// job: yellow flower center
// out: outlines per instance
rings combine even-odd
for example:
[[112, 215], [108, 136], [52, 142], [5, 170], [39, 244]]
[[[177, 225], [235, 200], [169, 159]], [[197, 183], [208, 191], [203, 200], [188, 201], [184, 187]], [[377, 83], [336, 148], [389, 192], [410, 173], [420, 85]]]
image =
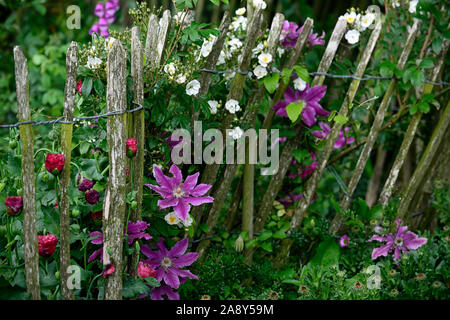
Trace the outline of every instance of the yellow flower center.
[[173, 189], [173, 193], [174, 197], [179, 198], [184, 196], [184, 192], [179, 186]]

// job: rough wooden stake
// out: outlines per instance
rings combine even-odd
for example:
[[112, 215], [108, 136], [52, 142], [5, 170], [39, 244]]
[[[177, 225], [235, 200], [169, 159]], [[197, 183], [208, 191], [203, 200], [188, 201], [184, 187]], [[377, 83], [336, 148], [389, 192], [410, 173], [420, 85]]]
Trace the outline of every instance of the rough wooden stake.
[[145, 47], [145, 54], [147, 63], [154, 67], [157, 63], [157, 51], [159, 32], [159, 27], [158, 18], [155, 14], [151, 14], [149, 18]]
[[[272, 178], [260, 204], [255, 221], [255, 232], [261, 232], [269, 214], [272, 209], [274, 200], [281, 189], [282, 183], [293, 158], [293, 150], [298, 149], [298, 139], [294, 138], [288, 140], [285, 145], [281, 154], [279, 164], [279, 170]], [[318, 72], [327, 72], [336, 53], [346, 29], [346, 20], [344, 19], [339, 20], [334, 29], [324, 54], [318, 67]], [[321, 76], [315, 76], [312, 82], [315, 86], [322, 85], [325, 78]], [[295, 127], [296, 137], [300, 135], [301, 131], [301, 127]], [[287, 67], [289, 68], [293, 67], [296, 61], [292, 60]], [[308, 37], [309, 33], [304, 36]], [[312, 27], [312, 20], [311, 22], [311, 29]], [[268, 116], [266, 116], [266, 122]]]
[[380, 145], [377, 149], [375, 164], [372, 175], [369, 182], [368, 189], [365, 196], [365, 201], [370, 209], [375, 203], [378, 197], [378, 190], [381, 182], [385, 161], [386, 163], [387, 150], [383, 149], [383, 145]]
[[[25, 275], [27, 290], [33, 300], [40, 300], [39, 266], [38, 243], [36, 228], [35, 180], [34, 151], [32, 124], [24, 124], [19, 127], [20, 134], [20, 138], [22, 142], [22, 176], [23, 198], [23, 215], [24, 248], [25, 270]], [[18, 45], [14, 49], [15, 74], [18, 116], [18, 121], [27, 121], [31, 120], [31, 113], [29, 103], [29, 89], [27, 60]]]
[[427, 175], [432, 164], [432, 161], [449, 127], [450, 121], [450, 101], [446, 107], [430, 139], [430, 141], [421, 159], [412, 176], [399, 205], [397, 217], [401, 219], [405, 217], [417, 191]]
[[[376, 141], [381, 127], [384, 120], [386, 111], [389, 105], [397, 83], [397, 82], [394, 78], [390, 83], [379, 107], [364, 146], [354, 170], [347, 188], [347, 193], [343, 198], [340, 204], [341, 208], [341, 213], [337, 213], [332, 221], [329, 231], [329, 233], [333, 234], [337, 232], [341, 226], [344, 220], [342, 214], [350, 205], [352, 200], [352, 196], [359, 182]], [[404, 46], [397, 65], [397, 69], [402, 70], [404, 68], [416, 38], [419, 32], [420, 21], [416, 20], [413, 25]]]
[[[122, 279], [123, 261], [122, 257], [124, 221], [125, 215], [126, 171], [126, 118], [125, 114], [121, 114], [108, 117], [107, 124], [107, 136], [109, 151], [109, 162], [110, 166], [108, 183], [103, 204], [103, 236], [104, 240], [103, 249], [103, 263], [105, 267], [110, 264], [114, 264], [115, 270], [111, 275], [106, 277], [105, 294], [105, 300], [120, 300], [122, 297]], [[115, 41], [112, 46], [108, 54], [107, 71], [107, 112], [126, 110], [126, 52], [119, 41]]]
[[[60, 269], [61, 289], [62, 299], [67, 300], [73, 300], [73, 292], [69, 287], [69, 278], [72, 273], [68, 273], [68, 269], [71, 264], [70, 257], [70, 204], [68, 190], [70, 182], [72, 139], [73, 124], [61, 124], [61, 149], [65, 159], [65, 164], [61, 176], [61, 189], [60, 212]], [[76, 72], [78, 64], [78, 59], [77, 54], [78, 46], [76, 42], [72, 42], [67, 52], [66, 61], [66, 80], [65, 87], [64, 120], [69, 122], [73, 120], [74, 104], [76, 89]]]
[[[316, 190], [321, 177], [324, 171], [342, 126], [338, 121], [334, 123], [330, 136], [326, 142], [322, 152], [319, 157], [317, 167], [308, 180], [304, 189], [304, 191], [292, 218], [290, 225], [289, 234], [300, 226], [307, 209], [311, 202]], [[358, 64], [355, 76], [362, 77], [364, 73], [381, 32], [381, 21], [378, 21], [369, 39], [364, 51]], [[338, 114], [343, 117], [347, 117], [350, 106], [352, 103], [359, 87], [360, 80], [354, 79], [351, 83]], [[289, 252], [293, 242], [284, 239], [282, 243], [282, 247], [276, 259], [277, 266], [283, 265], [289, 255], [290, 254], [282, 255], [286, 252]], [[338, 23], [343, 20], [342, 18]]]
[[159, 23], [159, 31], [158, 35], [156, 51], [157, 53], [155, 63], [158, 67], [161, 63], [164, 56], [164, 51], [170, 30], [171, 15], [170, 10], [165, 10], [162, 17]]
[[[398, 153], [389, 174], [388, 178], [385, 183], [378, 202], [385, 208], [392, 194], [401, 168], [409, 151], [413, 139], [417, 130], [419, 124], [422, 117], [422, 114], [419, 110], [413, 117], [406, 132]], [[435, 66], [430, 74], [431, 74], [431, 81], [436, 82], [445, 64], [445, 60], [449, 45], [449, 40], [444, 39], [439, 56], [436, 60]], [[423, 95], [431, 93], [434, 87], [432, 84], [425, 84]]]
[[[239, 70], [243, 72], [247, 72], [249, 68], [251, 60], [252, 52], [260, 27], [260, 19], [256, 19], [256, 24], [254, 20], [249, 24], [247, 36], [242, 55], [242, 61], [240, 65]], [[236, 74], [233, 79], [230, 90], [227, 97], [227, 101], [231, 99], [241, 101], [243, 89], [245, 83], [246, 75], [240, 74]], [[201, 183], [209, 184], [212, 185], [216, 179], [221, 164], [208, 164], [202, 174], [202, 178]], [[226, 136], [226, 129], [229, 129], [234, 119], [234, 114], [228, 113], [223, 120], [221, 126], [223, 136]], [[218, 216], [214, 216], [219, 214], [222, 207], [223, 203], [215, 200], [211, 208], [209, 215], [214, 215], [211, 221], [217, 221]], [[226, 193], [231, 183], [232, 182], [227, 180], [218, 187], [216, 193]], [[199, 222], [203, 212], [203, 208], [195, 209], [191, 212], [195, 221]], [[236, 170], [236, 165], [227, 165], [225, 170]], [[223, 174], [232, 179], [234, 176], [234, 171]], [[260, 8], [255, 12], [261, 13]], [[222, 194], [218, 197], [221, 198]], [[202, 246], [202, 243], [198, 246]]]

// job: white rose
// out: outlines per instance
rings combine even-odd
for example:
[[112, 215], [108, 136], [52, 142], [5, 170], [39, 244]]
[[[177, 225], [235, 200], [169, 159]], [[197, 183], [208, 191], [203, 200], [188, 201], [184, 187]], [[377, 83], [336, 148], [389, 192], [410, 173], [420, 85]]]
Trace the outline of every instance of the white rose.
[[182, 222], [184, 226], [184, 227], [188, 227], [192, 225], [193, 221], [193, 218], [188, 214], [185, 221], [182, 221]]
[[371, 13], [368, 13], [362, 17], [361, 20], [361, 26], [364, 28], [366, 28], [370, 26], [373, 22], [375, 18], [375, 15]]
[[176, 77], [175, 81], [179, 84], [181, 84], [185, 83], [186, 79], [186, 76], [184, 74], [180, 74]]
[[179, 223], [180, 221], [180, 219], [179, 219], [174, 211], [171, 212], [164, 216], [164, 218], [166, 222], [170, 225], [174, 225]]
[[210, 110], [211, 114], [216, 114], [217, 112], [218, 101], [214, 100], [209, 100], [208, 103], [210, 107]]
[[267, 66], [272, 60], [272, 55], [268, 53], [261, 53], [258, 57], [259, 64], [264, 67], [268, 67]]
[[88, 68], [92, 70], [99, 68], [102, 63], [102, 61], [101, 59], [97, 57], [93, 57], [89, 56], [88, 59], [86, 66]]
[[409, 9], [407, 10], [411, 13], [416, 13], [417, 3], [418, 5], [418, 0], [410, 0], [409, 5]]
[[306, 86], [306, 82], [302, 79], [299, 76], [298, 78], [294, 80], [294, 88], [299, 91], [301, 91], [305, 90]]
[[200, 82], [197, 80], [191, 80], [186, 86], [186, 94], [191, 95], [189, 96], [198, 94], [200, 87]]
[[112, 46], [112, 45], [116, 39], [112, 37], [109, 37], [107, 42], [105, 42], [105, 49], [108, 51]]
[[226, 102], [225, 107], [229, 112], [233, 114], [240, 110], [239, 102], [237, 100], [231, 99]]
[[253, 72], [257, 79], [260, 79], [266, 76], [267, 74], [267, 69], [265, 67], [258, 65], [254, 70]]
[[174, 63], [171, 63], [164, 66], [164, 72], [165, 72], [171, 75], [174, 75], [176, 71], [176, 67], [175, 67]]
[[277, 52], [279, 56], [282, 56], [284, 54], [285, 50], [284, 48], [279, 47], [278, 49], [277, 47]]
[[355, 11], [351, 11], [350, 13], [346, 13], [344, 16], [344, 17], [347, 21], [349, 24], [353, 24], [356, 21], [357, 15]]
[[267, 5], [265, 2], [266, 1], [260, 0], [253, 0], [252, 3], [253, 1], [253, 6], [258, 9], [258, 8], [260, 9], [264, 9], [262, 10], [266, 9]]
[[359, 41], [360, 33], [356, 30], [349, 30], [345, 35], [345, 39], [347, 40], [349, 44], [354, 44], [358, 42]]
[[246, 10], [246, 8], [244, 7], [237, 9], [235, 13], [237, 14], [235, 15], [241, 16], [245, 14]]
[[240, 127], [236, 127], [233, 129], [228, 131], [228, 135], [229, 135], [235, 140], [237, 140], [242, 137], [243, 133], [242, 129]]

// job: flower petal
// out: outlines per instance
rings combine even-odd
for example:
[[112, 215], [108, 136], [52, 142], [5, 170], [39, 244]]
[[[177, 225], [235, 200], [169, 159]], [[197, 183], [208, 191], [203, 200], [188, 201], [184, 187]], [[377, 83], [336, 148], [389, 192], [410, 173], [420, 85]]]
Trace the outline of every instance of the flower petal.
[[177, 274], [172, 270], [174, 268], [170, 268], [169, 267], [168, 272], [164, 272], [163, 277], [164, 282], [171, 287], [175, 289], [178, 289], [180, 282]]
[[158, 200], [158, 203], [157, 203], [160, 209], [164, 209], [169, 207], [173, 207], [178, 205], [180, 198], [171, 197], [171, 198], [160, 200]]
[[422, 238], [424, 237], [419, 238], [415, 233], [408, 231], [404, 236], [403, 238], [405, 247], [411, 250], [415, 250], [427, 243], [427, 238]]
[[170, 168], [169, 172], [173, 174], [174, 177], [172, 178], [170, 178], [173, 185], [178, 185], [181, 183], [182, 179], [182, 173], [180, 169], [174, 164], [170, 167]]
[[176, 243], [170, 250], [168, 254], [170, 255], [168, 256], [172, 258], [174, 257], [178, 257], [184, 254], [188, 246], [188, 238], [184, 238]]
[[103, 248], [102, 248], [100, 249], [99, 249], [93, 252], [88, 259], [88, 263], [94, 260], [99, 256], [102, 254]]
[[174, 264], [175, 267], [180, 268], [191, 265], [193, 263], [197, 260], [198, 256], [198, 253], [192, 252], [191, 253], [187, 253], [177, 258], [175, 258], [172, 260]]
[[387, 256], [389, 252], [392, 248], [392, 244], [388, 243], [388, 244], [382, 246], [378, 248], [375, 248], [372, 252], [372, 260], [374, 260], [380, 256]]
[[190, 209], [190, 205], [182, 198], [179, 198], [178, 204], [174, 207], [174, 210], [177, 215], [181, 220], [185, 221], [188, 213]]
[[172, 190], [168, 190], [167, 188], [157, 186], [157, 185], [146, 184], [144, 185], [150, 188], [160, 194], [163, 198], [167, 198], [171, 196], [172, 196]]
[[193, 205], [193, 206], [197, 206], [206, 203], [212, 203], [214, 200], [215, 199], [209, 196], [205, 196], [207, 197], [190, 197], [184, 198], [184, 201]]
[[176, 270], [177, 274], [180, 276], [198, 280], [198, 277], [190, 272], [189, 270], [178, 270], [180, 269]]
[[164, 175], [162, 171], [158, 166], [154, 165], [153, 168], [153, 174], [158, 184], [162, 187], [168, 190], [172, 190], [173, 188], [173, 186], [171, 182], [171, 178]]
[[197, 183], [200, 172], [198, 172], [194, 174], [187, 177], [185, 181], [181, 187], [185, 192], [189, 192], [192, 190], [193, 190]]
[[190, 196], [191, 195], [195, 197], [202, 196], [208, 192], [212, 186], [207, 184], [199, 184], [190, 192]]

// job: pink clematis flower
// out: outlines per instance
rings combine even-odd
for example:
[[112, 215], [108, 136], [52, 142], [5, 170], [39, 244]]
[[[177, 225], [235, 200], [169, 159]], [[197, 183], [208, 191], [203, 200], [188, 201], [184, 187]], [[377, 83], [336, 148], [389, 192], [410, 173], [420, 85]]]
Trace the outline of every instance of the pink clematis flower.
[[181, 270], [181, 268], [188, 266], [195, 262], [198, 257], [198, 253], [193, 252], [191, 253], [185, 253], [188, 246], [188, 239], [186, 238], [177, 242], [170, 250], [167, 250], [161, 238], [157, 245], [160, 251], [153, 251], [146, 245], [141, 245], [141, 252], [148, 257], [148, 260], [144, 260], [156, 271], [156, 279], [161, 282], [163, 280], [169, 286], [174, 289], [178, 289], [182, 279], [184, 278], [199, 279], [196, 275], [192, 274], [189, 270]]
[[375, 248], [372, 252], [372, 259], [374, 260], [381, 256], [386, 256], [393, 250], [394, 261], [401, 260], [401, 253], [409, 254], [409, 250], [415, 250], [427, 243], [427, 239], [422, 237], [420, 238], [414, 233], [410, 231], [407, 231], [408, 227], [403, 225], [403, 222], [400, 218], [395, 221], [397, 228], [397, 232], [394, 234], [387, 234], [385, 237], [376, 235], [372, 236], [368, 241], [373, 241], [386, 242], [386, 244], [378, 248]]
[[339, 243], [342, 248], [347, 247], [349, 244], [349, 237], [346, 235], [344, 235], [340, 237]]
[[187, 177], [183, 184], [181, 179], [183, 179], [181, 171], [177, 166], [173, 164], [169, 171], [173, 176], [172, 178], [164, 175], [161, 169], [155, 165], [153, 168], [153, 174], [159, 186], [157, 185], [146, 184], [146, 186], [159, 193], [164, 199], [157, 202], [160, 209], [174, 207], [174, 211], [181, 220], [185, 221], [190, 209], [190, 205], [197, 206], [206, 203], [211, 203], [215, 199], [209, 196], [202, 197], [211, 187], [211, 185], [203, 184], [196, 185], [199, 176], [199, 172], [196, 173]]
[[[295, 47], [297, 40], [299, 35], [303, 29], [303, 25], [301, 28], [294, 22], [290, 22], [285, 19], [283, 26], [280, 39], [283, 46], [287, 49], [291, 49]], [[309, 47], [316, 45], [324, 45], [324, 40], [325, 34], [324, 31], [320, 37], [317, 33], [312, 33], [308, 36], [307, 43]]]
[[[347, 144], [352, 144], [356, 140], [352, 137], [347, 135], [350, 130], [349, 126], [347, 127], [340, 131], [337, 139], [333, 148], [333, 150], [338, 149], [343, 147]], [[319, 126], [320, 126], [322, 130], [316, 130], [311, 132], [312, 134], [318, 138], [323, 140], [328, 139], [329, 136], [331, 132], [331, 129], [328, 124], [327, 124], [323, 122], [319, 122]]]
[[322, 107], [318, 102], [322, 99], [326, 92], [327, 86], [317, 86], [313, 88], [310, 88], [307, 82], [306, 87], [303, 91], [298, 91], [294, 92], [292, 88], [288, 87], [284, 95], [284, 99], [273, 106], [273, 108], [278, 116], [288, 117], [286, 110], [286, 108], [290, 103], [295, 102], [303, 102], [303, 108], [301, 114], [303, 122], [310, 127], [317, 122], [316, 116], [328, 116], [330, 113], [324, 109]]

